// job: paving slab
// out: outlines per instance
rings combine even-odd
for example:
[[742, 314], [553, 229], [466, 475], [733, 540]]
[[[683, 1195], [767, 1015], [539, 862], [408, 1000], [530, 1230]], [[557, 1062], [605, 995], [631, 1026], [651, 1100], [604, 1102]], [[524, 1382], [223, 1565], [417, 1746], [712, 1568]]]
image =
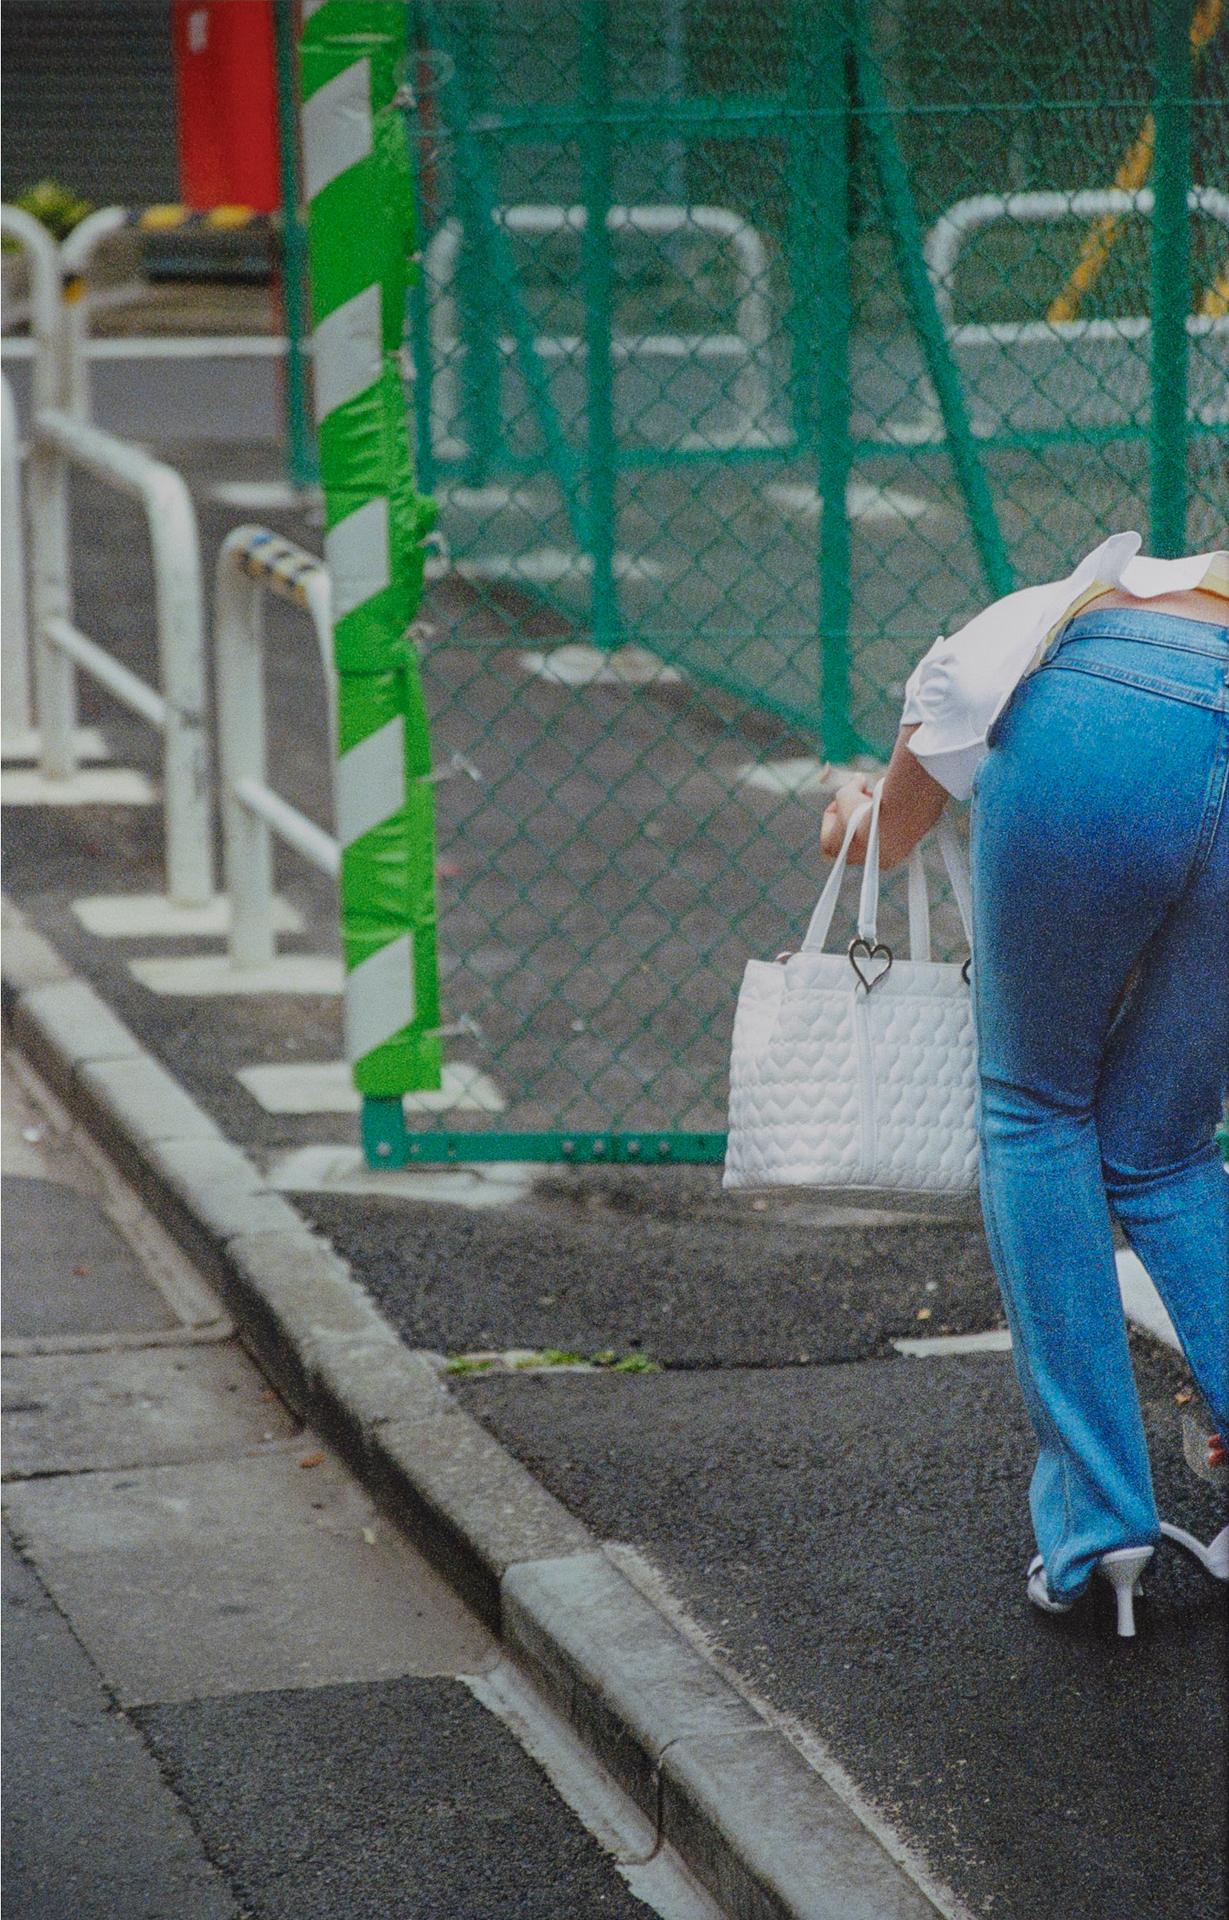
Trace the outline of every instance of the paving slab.
[[[1061, 1620], [1040, 1615], [1025, 1602], [1023, 1570], [1031, 1549], [1025, 1496], [1033, 1449], [1007, 1356], [990, 1353], [963, 1358], [898, 1358], [841, 1366], [621, 1376], [593, 1374], [469, 1377], [457, 1394], [581, 1520], [644, 1554], [717, 1648], [820, 1761], [833, 1756], [877, 1814], [916, 1848], [977, 1915], [1103, 1920], [1109, 1912], [1172, 1920], [1223, 1910], [1227, 1621], [1224, 1596], [1174, 1552], [1158, 1555], [1136, 1642], [1115, 1639], [1112, 1608], [1099, 1594]], [[1193, 1480], [1182, 1463], [1179, 1394], [1188, 1391], [1182, 1365], [1144, 1340], [1134, 1343], [1162, 1510], [1206, 1539], [1224, 1520], [1216, 1491]]]
[[109, 1333], [119, 1329], [141, 1332], [167, 1330], [178, 1324], [166, 1301], [145, 1277], [133, 1253], [92, 1196], [54, 1181], [5, 1173], [0, 1184], [6, 1241], [11, 1250], [20, 1245], [23, 1251], [20, 1285], [16, 1284], [16, 1262], [4, 1262], [3, 1311], [6, 1339], [36, 1339]]
[[62, 1474], [204, 1460], [298, 1436], [298, 1426], [233, 1342], [224, 1346], [196, 1348], [189, 1356], [172, 1348], [5, 1358], [3, 1370], [4, 1478], [20, 1480], [35, 1473]]
[[96, 1673], [35, 1573], [13, 1550], [6, 1535], [3, 1546], [5, 1802], [3, 1830], [3, 1869], [6, 1899], [23, 1920], [173, 1920], [240, 1920], [240, 1910], [136, 1728], [113, 1707]]
[[[249, 1457], [143, 1470], [31, 1481], [9, 1488], [5, 1504], [18, 1541], [35, 1556], [44, 1578], [97, 1664], [107, 1672], [125, 1704], [394, 1676], [411, 1671], [476, 1672], [492, 1658], [492, 1642], [476, 1622], [449, 1628], [457, 1613], [444, 1584], [340, 1467], [309, 1438], [307, 1443], [275, 1443]], [[363, 1579], [355, 1580], [354, 1555], [363, 1548]]]

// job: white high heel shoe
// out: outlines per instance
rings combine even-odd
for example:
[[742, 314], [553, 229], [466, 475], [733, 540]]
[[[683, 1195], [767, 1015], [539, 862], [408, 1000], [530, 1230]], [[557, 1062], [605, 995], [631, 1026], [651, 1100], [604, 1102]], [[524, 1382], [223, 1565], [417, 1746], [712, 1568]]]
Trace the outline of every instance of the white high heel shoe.
[[1222, 1583], [1229, 1582], [1229, 1525], [1221, 1530], [1206, 1547], [1194, 1536], [1175, 1524], [1161, 1521], [1161, 1533], [1194, 1558], [1211, 1578]]
[[[1119, 1637], [1135, 1637], [1134, 1600], [1142, 1595], [1142, 1573], [1154, 1554], [1153, 1546], [1113, 1550], [1101, 1556], [1095, 1565], [1095, 1571], [1108, 1581], [1114, 1589], [1117, 1611], [1117, 1630]], [[1028, 1567], [1028, 1597], [1039, 1609], [1053, 1613], [1066, 1613], [1076, 1604], [1075, 1600], [1056, 1599], [1049, 1593], [1042, 1556], [1038, 1553]]]

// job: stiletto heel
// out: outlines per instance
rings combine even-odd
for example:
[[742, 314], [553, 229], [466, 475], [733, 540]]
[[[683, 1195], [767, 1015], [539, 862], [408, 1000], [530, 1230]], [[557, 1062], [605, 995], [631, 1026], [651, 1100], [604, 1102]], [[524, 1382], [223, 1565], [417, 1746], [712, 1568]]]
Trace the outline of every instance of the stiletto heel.
[[1153, 1556], [1154, 1549], [1150, 1546], [1109, 1552], [1099, 1559], [1096, 1570], [1111, 1583], [1114, 1589], [1117, 1606], [1117, 1630], [1119, 1637], [1135, 1637], [1135, 1628], [1133, 1606], [1134, 1600], [1142, 1591], [1142, 1572]]
[[[1117, 1629], [1120, 1637], [1135, 1637], [1133, 1605], [1135, 1599], [1142, 1596], [1142, 1573], [1155, 1552], [1151, 1546], [1110, 1551], [1101, 1556], [1094, 1567], [1114, 1588], [1117, 1607]], [[1073, 1607], [1079, 1597], [1061, 1598], [1050, 1594], [1042, 1557], [1037, 1555], [1028, 1568], [1028, 1598], [1041, 1610], [1053, 1613], [1065, 1613]]]

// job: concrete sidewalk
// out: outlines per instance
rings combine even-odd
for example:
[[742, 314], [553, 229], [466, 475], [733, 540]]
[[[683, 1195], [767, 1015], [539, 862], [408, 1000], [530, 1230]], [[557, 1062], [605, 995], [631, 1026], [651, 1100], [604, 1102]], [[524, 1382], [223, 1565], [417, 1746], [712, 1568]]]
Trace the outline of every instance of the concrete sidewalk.
[[720, 1920], [719, 1910], [506, 1659], [492, 1636], [329, 1452], [291, 1416], [245, 1354], [220, 1307], [105, 1158], [73, 1127], [22, 1058], [5, 1050], [3, 1100], [6, 1225], [4, 1379], [5, 1895], [25, 1920], [111, 1920], [119, 1914], [169, 1920], [389, 1920], [505, 1920], [512, 1913], [554, 1920], [581, 1913], [631, 1920]]

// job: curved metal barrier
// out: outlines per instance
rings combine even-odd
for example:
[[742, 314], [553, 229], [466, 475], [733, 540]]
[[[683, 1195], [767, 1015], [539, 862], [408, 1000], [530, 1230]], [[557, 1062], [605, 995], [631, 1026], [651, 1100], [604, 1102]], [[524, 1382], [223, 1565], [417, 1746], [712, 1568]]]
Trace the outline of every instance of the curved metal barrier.
[[[174, 470], [138, 449], [52, 408], [35, 414], [30, 448], [35, 696], [42, 773], [47, 780], [70, 780], [77, 772], [78, 748], [74, 732], [76, 672], [87, 671], [116, 699], [159, 731], [163, 745], [166, 886], [172, 904], [185, 907], [202, 906], [213, 898], [212, 824], [205, 702], [205, 642], [198, 535], [194, 508], [185, 482]], [[74, 465], [138, 501], [144, 510], [152, 549], [161, 686], [153, 689], [73, 623], [70, 561], [69, 472]]]
[[269, 966], [276, 957], [272, 841], [275, 834], [321, 872], [335, 878], [341, 869], [339, 841], [268, 786], [261, 602], [268, 592], [308, 612], [319, 645], [329, 704], [331, 738], [335, 734], [336, 686], [331, 659], [330, 578], [321, 560], [265, 528], [243, 524], [225, 538], [216, 562], [214, 611], [224, 884], [231, 903], [229, 958], [235, 971]]

